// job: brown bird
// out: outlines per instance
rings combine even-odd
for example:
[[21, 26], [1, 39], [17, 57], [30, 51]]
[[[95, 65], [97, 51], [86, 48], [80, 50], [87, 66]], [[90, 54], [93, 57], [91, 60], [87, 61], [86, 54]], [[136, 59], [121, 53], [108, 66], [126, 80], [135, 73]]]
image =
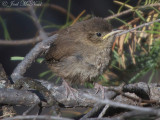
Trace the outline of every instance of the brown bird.
[[[98, 76], [102, 74], [109, 64], [111, 57], [111, 50], [114, 40], [114, 35], [112, 35], [118, 32], [111, 32], [112, 30], [111, 25], [105, 20], [101, 18], [96, 17], [94, 18], [77, 23], [65, 29], [59, 31], [57, 34], [59, 34], [58, 38], [52, 43], [48, 51], [45, 56], [47, 62], [50, 69], [59, 76], [65, 80], [67, 81], [65, 82], [66, 86], [67, 86], [66, 82], [70, 84], [82, 84], [87, 81], [94, 81], [94, 79]], [[69, 87], [68, 85], [67, 90]]]

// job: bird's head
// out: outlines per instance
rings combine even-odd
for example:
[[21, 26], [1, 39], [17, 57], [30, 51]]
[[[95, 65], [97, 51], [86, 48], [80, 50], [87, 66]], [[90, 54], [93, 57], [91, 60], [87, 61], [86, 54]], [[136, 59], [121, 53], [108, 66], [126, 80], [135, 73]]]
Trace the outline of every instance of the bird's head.
[[83, 28], [85, 33], [87, 33], [86, 37], [88, 38], [86, 39], [85, 39], [88, 44], [91, 44], [95, 46], [104, 48], [107, 47], [112, 46], [113, 43], [115, 39], [114, 35], [119, 32], [120, 32], [119, 30], [113, 31], [110, 23], [102, 18], [94, 17], [96, 18], [93, 18], [89, 20], [83, 22], [82, 27], [85, 27]]

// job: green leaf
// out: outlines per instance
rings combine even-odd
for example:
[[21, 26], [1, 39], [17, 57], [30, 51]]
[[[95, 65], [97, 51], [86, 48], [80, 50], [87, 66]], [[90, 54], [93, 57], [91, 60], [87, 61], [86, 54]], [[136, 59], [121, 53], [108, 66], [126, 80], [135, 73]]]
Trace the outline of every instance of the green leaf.
[[44, 60], [44, 58], [39, 58], [36, 60], [38, 63], [42, 63]]
[[128, 24], [128, 23], [123, 20], [119, 18], [113, 18], [121, 22], [127, 26], [130, 26], [128, 27], [132, 28], [132, 26]]
[[[39, 19], [40, 21], [45, 11], [46, 7], [47, 6], [44, 6], [41, 11], [40, 16], [39, 14]], [[49, 4], [49, 1], [51, 0], [47, 0], [46, 4]]]
[[158, 34], [160, 34], [160, 31], [154, 31], [146, 30], [147, 33]]
[[63, 26], [60, 25], [53, 24], [49, 25], [43, 26], [44, 29], [49, 28], [59, 28]]
[[57, 85], [60, 80], [60, 77], [58, 77], [56, 81], [56, 83]]
[[125, 42], [126, 44], [129, 39], [130, 33], [127, 33], [125, 37], [124, 43]]
[[155, 10], [159, 15], [160, 13], [160, 11], [154, 7], [151, 6], [151, 8]]
[[156, 70], [154, 69], [152, 72], [152, 73], [148, 81], [148, 83], [151, 83], [152, 80], [154, 75], [155, 75], [156, 71], [155, 73]]
[[131, 0], [128, 0], [124, 2], [123, 5], [122, 4], [118, 10], [118, 13], [120, 13], [123, 8], [124, 6], [125, 8], [125, 5]]
[[23, 60], [24, 58], [25, 57], [18, 56], [14, 56], [9, 59], [15, 61], [18, 60]]
[[122, 66], [122, 60], [119, 56], [117, 52], [115, 50], [113, 51], [114, 55], [115, 59], [116, 57], [117, 62], [119, 62]]
[[141, 15], [140, 11], [136, 10], [135, 9], [136, 14], [144, 21], [146, 22], [145, 18]]
[[43, 72], [39, 74], [39, 77], [43, 77], [52, 72], [49, 70], [44, 72]]
[[11, 38], [8, 31], [6, 24], [2, 17], [0, 15], [0, 22], [2, 25], [2, 27], [4, 31], [4, 36], [6, 40], [11, 40]]
[[68, 4], [67, 15], [66, 24], [68, 24], [69, 20], [70, 11], [71, 7], [71, 0], [69, 0]]
[[145, 68], [142, 70], [129, 80], [129, 83], [132, 83], [133, 82], [138, 78], [143, 75], [147, 73], [150, 69], [146, 68]]

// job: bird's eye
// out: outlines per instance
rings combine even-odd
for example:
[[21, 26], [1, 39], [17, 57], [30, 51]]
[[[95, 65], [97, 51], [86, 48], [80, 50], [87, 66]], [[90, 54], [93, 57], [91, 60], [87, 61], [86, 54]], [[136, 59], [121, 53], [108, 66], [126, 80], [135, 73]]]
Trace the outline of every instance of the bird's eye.
[[100, 34], [99, 32], [95, 34], [99, 37], [101, 37], [101, 33]]

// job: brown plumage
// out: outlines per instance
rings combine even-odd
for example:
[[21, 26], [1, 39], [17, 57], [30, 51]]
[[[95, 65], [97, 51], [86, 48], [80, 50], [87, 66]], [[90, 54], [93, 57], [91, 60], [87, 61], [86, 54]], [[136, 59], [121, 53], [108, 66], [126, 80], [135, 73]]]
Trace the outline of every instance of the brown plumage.
[[114, 37], [110, 36], [105, 39], [103, 39], [104, 36], [109, 33], [112, 29], [110, 24], [106, 21], [104, 19], [95, 17], [95, 18], [77, 23], [65, 29], [61, 30], [56, 34], [60, 34], [59, 35], [58, 37], [50, 47], [45, 57], [47, 62], [50, 69], [59, 76], [66, 80], [67, 80], [68, 83], [73, 84], [71, 83], [76, 83], [80, 84], [86, 82], [84, 81], [89, 81], [93, 80], [99, 75], [103, 73], [104, 69], [106, 69], [109, 63], [111, 57], [110, 52], [111, 54], [111, 48], [114, 41]]

